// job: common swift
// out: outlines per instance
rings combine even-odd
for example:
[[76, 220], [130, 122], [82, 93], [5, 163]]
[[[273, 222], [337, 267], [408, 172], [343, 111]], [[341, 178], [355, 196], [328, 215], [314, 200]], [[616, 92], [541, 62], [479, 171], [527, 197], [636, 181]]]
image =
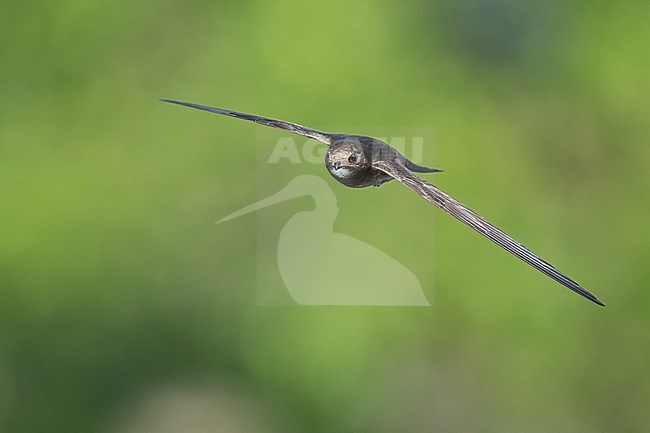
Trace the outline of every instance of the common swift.
[[566, 287], [600, 306], [605, 306], [595, 296], [505, 233], [463, 204], [414, 174], [414, 172], [423, 173], [438, 172], [442, 170], [420, 166], [414, 163], [383, 141], [366, 136], [330, 133], [323, 132], [293, 123], [234, 111], [172, 100], [162, 99], [161, 101], [255, 122], [263, 125], [288, 131], [322, 142], [328, 145], [324, 163], [332, 177], [345, 186], [356, 188], [379, 186], [391, 180], [395, 179], [417, 193], [423, 198], [465, 224], [518, 258]]

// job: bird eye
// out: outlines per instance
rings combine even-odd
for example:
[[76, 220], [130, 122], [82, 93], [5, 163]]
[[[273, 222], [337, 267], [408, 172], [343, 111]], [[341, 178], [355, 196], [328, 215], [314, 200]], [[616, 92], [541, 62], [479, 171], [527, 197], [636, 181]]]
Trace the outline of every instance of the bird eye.
[[348, 160], [349, 162], [354, 164], [355, 163], [358, 161], [358, 156], [360, 155], [356, 152], [352, 152], [348, 158]]

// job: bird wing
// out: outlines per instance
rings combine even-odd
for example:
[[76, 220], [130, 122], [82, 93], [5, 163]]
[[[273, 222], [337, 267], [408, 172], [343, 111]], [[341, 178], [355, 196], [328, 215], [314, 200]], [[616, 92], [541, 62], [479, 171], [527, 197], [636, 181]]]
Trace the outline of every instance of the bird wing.
[[385, 161], [378, 161], [373, 164], [374, 168], [378, 169], [394, 178], [408, 187], [433, 204], [465, 224], [523, 261], [573, 291], [599, 305], [604, 306], [597, 298], [578, 284], [499, 229], [460, 202], [451, 197], [433, 185], [418, 177], [401, 164]]
[[279, 120], [228, 110], [196, 104], [165, 99], [161, 99], [161, 101], [184, 106], [219, 114], [246, 120], [252, 121], [256, 123], [288, 131], [317, 140], [329, 145], [332, 139], [332, 135], [324, 132], [296, 124]]

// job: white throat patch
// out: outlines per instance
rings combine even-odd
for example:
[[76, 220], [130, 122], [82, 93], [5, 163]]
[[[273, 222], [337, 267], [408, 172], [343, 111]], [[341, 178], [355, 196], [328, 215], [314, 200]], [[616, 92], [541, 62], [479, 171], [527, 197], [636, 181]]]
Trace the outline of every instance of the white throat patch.
[[332, 174], [339, 178], [346, 178], [351, 176], [353, 172], [352, 168], [346, 167], [340, 167], [337, 169], [333, 169], [332, 167]]

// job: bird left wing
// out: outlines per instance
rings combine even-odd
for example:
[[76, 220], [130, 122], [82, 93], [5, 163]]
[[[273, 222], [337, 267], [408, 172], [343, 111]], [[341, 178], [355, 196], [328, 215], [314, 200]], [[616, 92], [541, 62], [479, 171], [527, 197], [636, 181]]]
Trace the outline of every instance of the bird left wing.
[[288, 131], [317, 140], [329, 145], [332, 140], [332, 135], [330, 134], [290, 122], [244, 113], [236, 111], [207, 106], [191, 103], [165, 99], [161, 99], [161, 101], [219, 114], [236, 118], [250, 121], [267, 126]]
[[470, 227], [482, 235], [523, 261], [573, 291], [599, 305], [604, 306], [597, 298], [574, 281], [556, 269], [552, 265], [545, 261], [463, 204], [448, 195], [436, 187], [413, 174], [410, 170], [399, 163], [381, 160], [374, 163], [373, 167], [389, 175], [414, 191], [425, 199]]

